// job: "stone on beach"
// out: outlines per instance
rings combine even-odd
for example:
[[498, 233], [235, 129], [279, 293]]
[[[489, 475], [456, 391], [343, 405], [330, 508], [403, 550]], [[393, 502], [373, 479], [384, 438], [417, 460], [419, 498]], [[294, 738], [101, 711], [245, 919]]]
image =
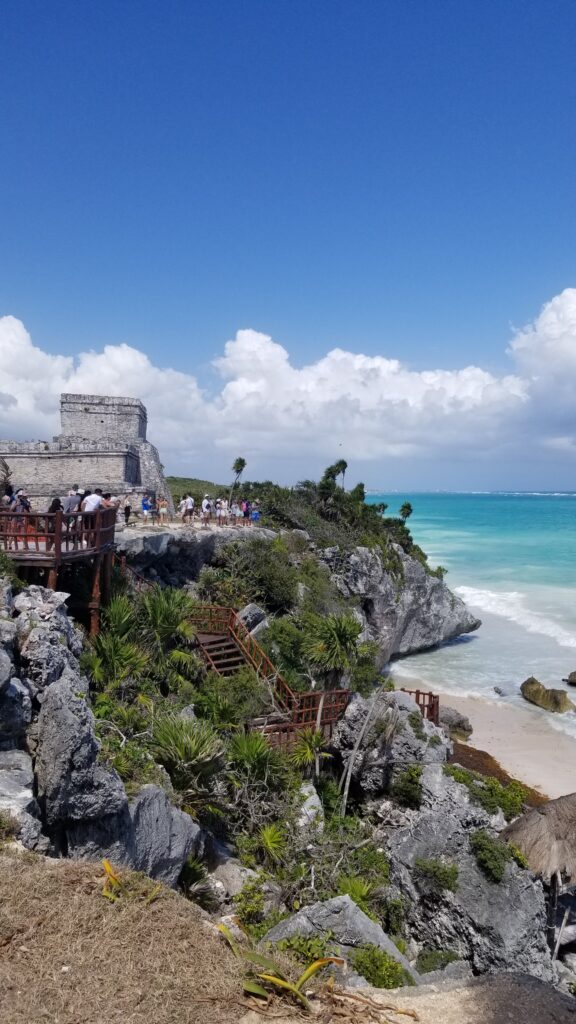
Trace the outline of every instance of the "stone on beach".
[[544, 709], [552, 712], [563, 713], [569, 711], [575, 711], [576, 707], [569, 698], [566, 692], [563, 690], [551, 688], [547, 688], [534, 677], [530, 677], [522, 683], [520, 690], [524, 699]]

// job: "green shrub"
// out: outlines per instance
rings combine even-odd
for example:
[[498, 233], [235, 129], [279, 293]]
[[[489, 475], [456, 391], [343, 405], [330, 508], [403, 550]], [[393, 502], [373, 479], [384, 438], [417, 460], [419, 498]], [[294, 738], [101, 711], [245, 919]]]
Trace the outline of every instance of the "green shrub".
[[426, 735], [423, 724], [423, 719], [421, 713], [418, 711], [412, 711], [408, 716], [408, 721], [416, 738], [423, 742], [426, 739]]
[[388, 934], [401, 935], [404, 929], [405, 923], [405, 906], [402, 897], [389, 899], [384, 901], [382, 909], [382, 925], [384, 929]]
[[436, 747], [442, 745], [442, 740], [440, 736], [436, 733], [431, 736], [428, 741], [428, 745], [431, 747]]
[[390, 866], [388, 858], [384, 851], [376, 847], [370, 843], [355, 850], [352, 855], [352, 861], [356, 872], [361, 875], [375, 880], [378, 885], [385, 885], [389, 883], [390, 879]]
[[344, 895], [348, 895], [359, 908], [367, 915], [373, 917], [370, 908], [370, 900], [374, 892], [374, 885], [362, 877], [346, 875], [341, 875], [338, 881], [338, 893]]
[[450, 963], [459, 959], [459, 955], [455, 952], [451, 950], [430, 950], [424, 949], [419, 954], [416, 963], [416, 969], [420, 974], [424, 974], [443, 969]]
[[0, 810], [0, 843], [7, 841], [17, 835], [20, 830], [20, 826], [17, 820], [12, 815], [5, 811]]
[[353, 953], [351, 957], [351, 963], [355, 971], [371, 984], [379, 988], [390, 989], [413, 984], [412, 980], [403, 967], [391, 956], [378, 947], [368, 943]]
[[276, 944], [278, 949], [292, 953], [295, 958], [300, 962], [307, 965], [330, 954], [330, 948], [333, 944], [333, 932], [329, 930], [321, 935], [310, 935], [306, 936], [297, 934], [281, 941]]
[[264, 914], [265, 905], [264, 880], [261, 875], [258, 878], [246, 881], [238, 894], [233, 897], [233, 901], [237, 918], [241, 925], [250, 925], [262, 921]]
[[489, 880], [496, 883], [501, 882], [507, 864], [512, 858], [512, 853], [508, 846], [492, 837], [484, 830], [480, 830], [473, 833], [470, 837], [470, 845], [479, 867]]
[[517, 780], [512, 780], [505, 786], [495, 778], [490, 776], [485, 776], [457, 765], [448, 764], [444, 766], [444, 772], [457, 782], [466, 786], [472, 799], [478, 803], [490, 814], [495, 814], [500, 808], [508, 821], [521, 814], [526, 800], [527, 793], [525, 788]]
[[398, 774], [391, 788], [391, 796], [403, 806], [414, 809], [420, 809], [422, 798], [422, 786], [421, 781], [422, 769], [421, 765], [414, 764], [410, 766], [404, 771]]
[[416, 858], [414, 865], [414, 873], [419, 884], [431, 893], [438, 895], [445, 891], [455, 892], [458, 886], [458, 865], [437, 859]]

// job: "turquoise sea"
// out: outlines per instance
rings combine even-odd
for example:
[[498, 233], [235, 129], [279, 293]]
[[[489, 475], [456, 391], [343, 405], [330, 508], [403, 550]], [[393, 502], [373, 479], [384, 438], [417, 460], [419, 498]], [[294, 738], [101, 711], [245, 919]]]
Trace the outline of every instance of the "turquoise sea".
[[[404, 500], [411, 501], [414, 511], [408, 523], [415, 541], [425, 550], [432, 566], [443, 565], [448, 571], [445, 581], [484, 623], [477, 632], [458, 639], [434, 651], [412, 656], [394, 663], [394, 676], [417, 679], [438, 690], [526, 705], [519, 693], [520, 683], [531, 674], [547, 685], [569, 689], [560, 680], [576, 669], [576, 492], [554, 493], [495, 492], [491, 493], [457, 493], [369, 494], [367, 502], [388, 502], [388, 515], [395, 515]], [[576, 736], [576, 714], [556, 715], [544, 713], [554, 727]], [[496, 695], [495, 686], [503, 692], [503, 696]], [[571, 693], [576, 703], [576, 690]]]

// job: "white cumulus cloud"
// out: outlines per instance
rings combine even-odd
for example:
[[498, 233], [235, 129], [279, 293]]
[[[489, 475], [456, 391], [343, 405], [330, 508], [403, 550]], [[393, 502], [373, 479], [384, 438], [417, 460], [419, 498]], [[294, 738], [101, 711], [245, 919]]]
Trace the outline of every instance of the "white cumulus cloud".
[[[567, 289], [546, 305], [534, 322], [516, 333], [509, 348], [516, 372], [498, 376], [472, 365], [460, 370], [434, 369], [416, 372], [390, 356], [369, 356], [337, 347], [303, 368], [292, 365], [288, 351], [270, 337], [253, 330], [240, 330], [213, 363], [222, 383], [210, 393], [202, 390], [193, 375], [155, 365], [146, 354], [127, 344], [107, 345], [100, 351], [81, 352], [74, 358], [48, 354], [33, 343], [22, 322], [11, 316], [0, 318], [0, 438], [48, 438], [59, 431], [59, 394], [65, 391], [140, 397], [148, 408], [149, 438], [157, 444], [168, 470], [211, 476], [242, 452], [256, 473], [286, 478], [280, 459], [302, 476], [341, 455], [354, 461], [392, 464], [414, 458], [429, 465], [507, 459], [510, 463], [537, 448], [573, 464], [576, 449], [573, 407], [576, 396], [576, 289]], [[438, 486], [454, 486], [454, 481], [438, 480]]]

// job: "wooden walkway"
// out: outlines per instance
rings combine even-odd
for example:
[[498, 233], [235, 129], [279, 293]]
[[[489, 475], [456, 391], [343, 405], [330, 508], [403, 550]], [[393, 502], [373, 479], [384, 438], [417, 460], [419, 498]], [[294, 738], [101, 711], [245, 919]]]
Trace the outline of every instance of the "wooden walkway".
[[87, 606], [90, 613], [90, 632], [97, 633], [99, 625], [100, 602], [109, 600], [117, 509], [107, 508], [90, 513], [16, 513], [8, 511], [0, 511], [0, 552], [4, 552], [15, 564], [16, 570], [41, 569], [47, 570], [47, 586], [51, 589], [57, 589], [59, 571], [66, 565], [85, 561], [91, 568], [92, 576], [89, 600]]

